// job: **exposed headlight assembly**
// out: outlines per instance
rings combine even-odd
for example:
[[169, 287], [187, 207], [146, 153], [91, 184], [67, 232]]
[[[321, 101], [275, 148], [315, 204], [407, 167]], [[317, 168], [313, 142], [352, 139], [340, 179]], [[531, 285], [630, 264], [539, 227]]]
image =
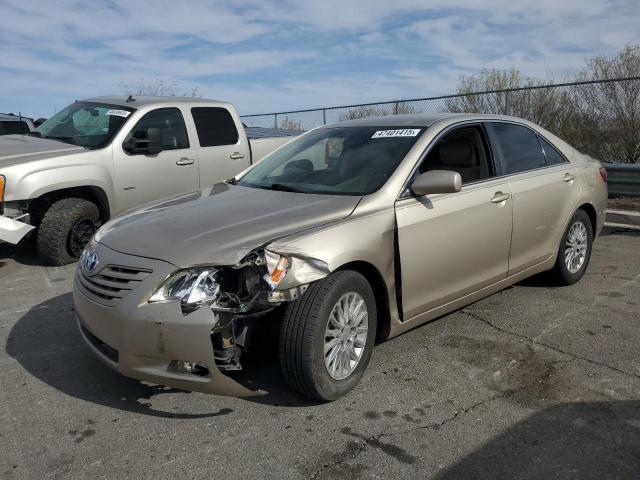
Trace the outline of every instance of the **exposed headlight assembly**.
[[173, 301], [179, 301], [184, 305], [196, 307], [196, 306], [216, 301], [220, 295], [220, 286], [217, 281], [217, 274], [220, 269], [206, 267], [205, 268], [189, 269], [179, 271], [170, 276], [149, 299], [149, 303]]

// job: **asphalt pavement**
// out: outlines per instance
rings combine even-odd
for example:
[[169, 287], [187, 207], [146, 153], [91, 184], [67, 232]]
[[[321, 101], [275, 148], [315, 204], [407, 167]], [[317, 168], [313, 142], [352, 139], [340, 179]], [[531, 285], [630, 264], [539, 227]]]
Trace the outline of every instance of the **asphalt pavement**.
[[270, 391], [263, 397], [240, 399], [177, 391], [124, 378], [101, 364], [83, 343], [74, 323], [71, 293], [74, 265], [57, 268], [42, 267], [29, 249], [0, 246], [0, 479], [71, 478], [75, 479], [274, 478], [326, 479], [331, 478], [543, 479], [564, 478], [587, 479], [640, 478], [640, 233], [606, 230], [595, 242], [591, 264], [583, 280], [572, 287], [550, 287], [544, 278], [533, 278], [375, 347], [367, 373], [355, 391], [334, 403], [320, 404], [290, 392], [282, 381], [275, 351], [267, 346], [249, 359], [245, 375]]

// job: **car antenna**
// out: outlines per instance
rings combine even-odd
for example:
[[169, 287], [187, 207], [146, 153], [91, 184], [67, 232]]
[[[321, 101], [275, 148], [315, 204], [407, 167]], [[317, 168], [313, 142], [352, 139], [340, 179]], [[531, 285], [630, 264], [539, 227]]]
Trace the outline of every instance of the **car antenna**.
[[130, 94], [126, 100], [127, 103], [132, 102], [136, 101], [135, 100], [131, 94]]

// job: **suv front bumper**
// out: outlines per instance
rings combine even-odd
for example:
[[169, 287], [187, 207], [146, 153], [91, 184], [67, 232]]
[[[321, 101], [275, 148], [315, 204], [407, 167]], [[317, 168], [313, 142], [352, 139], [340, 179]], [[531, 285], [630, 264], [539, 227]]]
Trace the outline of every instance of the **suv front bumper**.
[[[25, 235], [35, 228], [27, 223], [0, 215], [0, 241], [8, 242], [14, 244], [19, 243]], [[28, 220], [28, 214], [18, 218], [21, 220]]]

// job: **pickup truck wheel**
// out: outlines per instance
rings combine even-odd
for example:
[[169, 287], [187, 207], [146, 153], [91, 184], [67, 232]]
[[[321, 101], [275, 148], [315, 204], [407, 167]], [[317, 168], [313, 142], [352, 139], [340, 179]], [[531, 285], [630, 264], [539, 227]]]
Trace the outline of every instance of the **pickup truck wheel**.
[[76, 198], [67, 198], [55, 202], [46, 212], [38, 229], [37, 240], [38, 252], [41, 260], [50, 265], [58, 266], [70, 263], [79, 258], [86, 244], [90, 241], [100, 222], [100, 217], [98, 207], [88, 200]]
[[311, 285], [304, 295], [287, 306], [281, 327], [279, 347], [281, 368], [288, 384], [294, 389], [305, 395], [324, 401], [334, 400], [351, 391], [360, 380], [368, 364], [375, 340], [377, 315], [374, 294], [367, 280], [358, 272], [345, 270], [337, 272]]
[[589, 262], [592, 248], [593, 238], [593, 230], [590, 218], [584, 210], [578, 210], [573, 216], [569, 222], [561, 241], [555, 266], [552, 272], [554, 280], [561, 285], [572, 285], [581, 279], [585, 272]]

